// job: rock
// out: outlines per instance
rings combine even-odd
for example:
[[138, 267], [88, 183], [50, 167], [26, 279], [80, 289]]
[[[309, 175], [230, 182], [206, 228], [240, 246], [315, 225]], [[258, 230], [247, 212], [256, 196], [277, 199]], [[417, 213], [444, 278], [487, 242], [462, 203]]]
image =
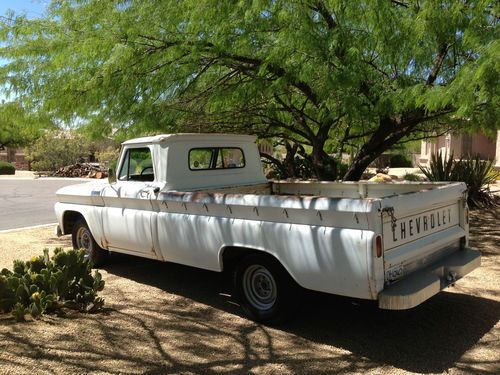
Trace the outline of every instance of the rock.
[[389, 175], [381, 173], [377, 173], [375, 176], [371, 177], [368, 181], [377, 182], [392, 182], [392, 178]]

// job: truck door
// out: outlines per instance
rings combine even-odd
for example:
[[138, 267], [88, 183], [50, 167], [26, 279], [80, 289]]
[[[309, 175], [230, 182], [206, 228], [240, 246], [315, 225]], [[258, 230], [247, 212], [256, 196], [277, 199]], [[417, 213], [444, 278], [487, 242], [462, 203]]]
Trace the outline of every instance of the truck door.
[[153, 248], [152, 231], [152, 218], [155, 214], [152, 209], [151, 199], [154, 199], [159, 189], [159, 184], [155, 178], [155, 170], [152, 160], [150, 147], [136, 147], [125, 148], [122, 153], [117, 182], [105, 188], [103, 192], [104, 205], [102, 218], [103, 231], [107, 247], [111, 250], [153, 258], [157, 258]]

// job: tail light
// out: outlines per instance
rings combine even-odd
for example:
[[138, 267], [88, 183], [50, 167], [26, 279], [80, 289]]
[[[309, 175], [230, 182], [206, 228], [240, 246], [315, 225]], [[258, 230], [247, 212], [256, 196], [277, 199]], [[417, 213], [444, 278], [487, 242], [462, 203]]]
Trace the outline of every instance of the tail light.
[[382, 257], [383, 251], [383, 246], [382, 237], [381, 235], [377, 235], [375, 238], [375, 250], [377, 258], [378, 258]]

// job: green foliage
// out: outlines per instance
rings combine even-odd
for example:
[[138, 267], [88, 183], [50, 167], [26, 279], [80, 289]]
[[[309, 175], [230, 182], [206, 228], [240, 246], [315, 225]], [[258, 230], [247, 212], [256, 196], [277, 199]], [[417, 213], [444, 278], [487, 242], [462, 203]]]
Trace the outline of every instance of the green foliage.
[[63, 123], [84, 124], [89, 134], [109, 133], [118, 126], [117, 136], [178, 131], [221, 131], [253, 133], [265, 138], [278, 138], [308, 146], [307, 151], [314, 175], [319, 178], [333, 178], [321, 154], [331, 148], [337, 156], [347, 149], [356, 150], [352, 168], [345, 173], [349, 179], [356, 179], [376, 157], [399, 142], [412, 140], [450, 126], [457, 130], [474, 127], [496, 130], [500, 113], [499, 99], [500, 43], [498, 39], [498, 6], [491, 0], [465, 1], [351, 1], [321, 0], [312, 2], [267, 0], [250, 2], [212, 1], [208, 0], [154, 1], [52, 0], [42, 18], [32, 19], [12, 14], [0, 20], [0, 42], [2, 54], [7, 61], [0, 69], [4, 91], [18, 93], [24, 107], [53, 115]]
[[74, 133], [52, 132], [48, 132], [35, 141], [31, 146], [27, 148], [27, 159], [31, 161], [31, 166], [34, 171], [55, 171], [62, 167], [76, 163], [80, 157], [88, 156], [91, 151], [89, 143], [80, 135]]
[[120, 149], [110, 146], [107, 147], [107, 148], [101, 151], [97, 151], [95, 154], [97, 161], [103, 165], [109, 168], [113, 168], [115, 171], [120, 153]]
[[495, 182], [500, 176], [500, 174], [494, 170], [494, 165], [493, 161], [487, 160], [481, 160], [479, 155], [454, 160], [453, 155], [445, 160], [440, 152], [436, 155], [432, 155], [429, 168], [419, 167], [430, 181], [461, 181], [466, 183], [468, 194], [468, 204], [472, 207], [482, 207], [496, 205], [499, 201], [489, 192], [489, 185]]
[[65, 251], [60, 248], [56, 248], [53, 257], [49, 259], [48, 250], [44, 249], [44, 255], [33, 257], [28, 261], [14, 260], [13, 271], [3, 269], [0, 273], [0, 312], [10, 312], [19, 321], [24, 321], [27, 314], [36, 318], [47, 312], [51, 312], [64, 307], [76, 308], [80, 311], [87, 312], [97, 311], [103, 307], [104, 300], [96, 294], [104, 289], [104, 282], [100, 273], [96, 271], [92, 277], [91, 273], [92, 265], [90, 261], [84, 257], [84, 250], [73, 250]]
[[432, 154], [431, 159], [429, 163], [429, 168], [425, 167], [419, 167], [422, 172], [430, 181], [456, 181], [456, 175], [454, 169], [454, 158], [452, 153], [446, 161], [441, 152], [437, 154]]
[[405, 154], [397, 154], [391, 157], [389, 162], [391, 168], [397, 168], [412, 167], [412, 161], [410, 156]]
[[44, 130], [49, 129], [54, 129], [55, 126], [50, 116], [44, 114], [40, 111], [34, 111], [26, 109], [18, 102], [4, 102], [0, 104], [0, 146], [11, 147], [21, 147], [25, 146], [39, 137]]
[[4, 161], [0, 161], [0, 175], [11, 175], [15, 174], [15, 167], [10, 163]]
[[418, 182], [422, 181], [422, 178], [417, 174], [412, 173], [408, 173], [403, 176], [403, 178], [404, 180], [409, 181]]

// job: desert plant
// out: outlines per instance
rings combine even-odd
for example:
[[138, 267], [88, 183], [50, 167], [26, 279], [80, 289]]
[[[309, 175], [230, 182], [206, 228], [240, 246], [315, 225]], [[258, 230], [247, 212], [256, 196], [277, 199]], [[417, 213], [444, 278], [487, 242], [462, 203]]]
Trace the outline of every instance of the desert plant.
[[418, 182], [422, 181], [422, 177], [419, 176], [419, 175], [412, 173], [406, 173], [403, 177], [404, 180], [409, 181]]
[[31, 168], [35, 171], [55, 171], [62, 167], [76, 163], [81, 158], [90, 154], [90, 146], [86, 140], [81, 136], [73, 133], [69, 134], [58, 132], [48, 132], [41, 137], [26, 150], [27, 158], [31, 163]]
[[15, 166], [10, 163], [4, 161], [0, 161], [0, 175], [11, 175], [15, 174]]
[[495, 173], [493, 160], [481, 160], [480, 156], [476, 155], [475, 157], [469, 157], [461, 159], [455, 163], [454, 176], [457, 181], [462, 181], [466, 183], [468, 188], [468, 202], [471, 207], [477, 207], [490, 206], [495, 204], [495, 198], [490, 192], [489, 185], [495, 183], [500, 174]]
[[498, 201], [490, 192], [489, 185], [493, 183], [499, 178], [499, 174], [494, 171], [494, 166], [493, 161], [487, 160], [481, 160], [479, 155], [454, 160], [453, 155], [451, 155], [445, 160], [439, 152], [438, 154], [431, 157], [429, 168], [424, 167], [420, 167], [421, 170], [430, 181], [461, 181], [466, 183], [468, 195], [468, 205], [474, 208], [496, 205]]
[[19, 321], [23, 321], [28, 314], [36, 318], [47, 312], [54, 311], [63, 307], [75, 308], [80, 311], [91, 312], [101, 309], [104, 303], [103, 299], [96, 294], [104, 288], [104, 282], [99, 272], [91, 273], [92, 265], [90, 260], [84, 257], [84, 252], [80, 250], [71, 250], [67, 251], [57, 248], [50, 259], [46, 248], [43, 255], [32, 258], [28, 261], [14, 260], [13, 271], [4, 268], [0, 273], [0, 311], [9, 312]]
[[429, 181], [456, 181], [454, 174], [454, 161], [453, 154], [450, 155], [448, 159], [445, 160], [441, 152], [437, 154], [432, 154], [431, 159], [429, 163], [429, 167], [419, 167], [422, 173], [427, 177]]
[[116, 169], [117, 162], [120, 154], [120, 148], [116, 148], [111, 146], [109, 146], [104, 150], [100, 151], [96, 151], [95, 155], [98, 162], [104, 166], [110, 168]]

